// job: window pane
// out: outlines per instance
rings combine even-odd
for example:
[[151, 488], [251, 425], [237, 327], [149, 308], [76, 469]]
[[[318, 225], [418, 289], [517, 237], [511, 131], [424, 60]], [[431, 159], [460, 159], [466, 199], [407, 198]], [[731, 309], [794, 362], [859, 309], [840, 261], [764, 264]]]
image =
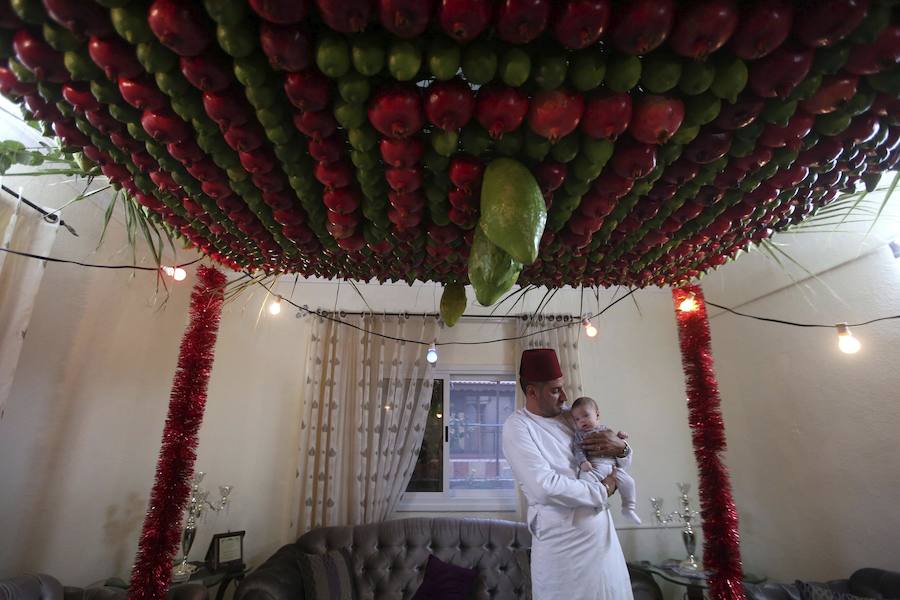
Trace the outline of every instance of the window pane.
[[449, 486], [451, 490], [514, 489], [514, 482], [510, 468], [502, 452], [501, 433], [503, 424], [515, 407], [515, 382], [486, 378], [451, 380], [448, 422], [449, 432], [449, 457], [450, 467]]
[[440, 379], [435, 379], [428, 419], [426, 425], [423, 441], [413, 473], [412, 477], [407, 488], [406, 492], [443, 492], [443, 448], [444, 444], [443, 399], [444, 382]]

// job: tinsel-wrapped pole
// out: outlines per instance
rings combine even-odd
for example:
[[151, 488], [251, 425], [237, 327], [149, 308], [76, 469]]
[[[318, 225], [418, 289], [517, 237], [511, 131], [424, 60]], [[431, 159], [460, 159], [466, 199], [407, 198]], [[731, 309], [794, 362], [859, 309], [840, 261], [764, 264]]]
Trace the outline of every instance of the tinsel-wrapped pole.
[[224, 295], [225, 275], [214, 268], [200, 267], [198, 271], [198, 281], [192, 292], [189, 324], [182, 339], [177, 369], [174, 378], [153, 489], [143, 527], [128, 595], [129, 600], [163, 600], [170, 583], [174, 556], [180, 540], [182, 518], [188, 499], [196, 454], [197, 436], [204, 412], [208, 382], [213, 363], [214, 353]]
[[713, 367], [708, 318], [702, 290], [699, 286], [687, 286], [673, 291], [688, 401], [689, 416], [695, 456], [699, 474], [699, 495], [704, 537], [703, 564], [711, 573], [708, 579], [711, 597], [716, 600], [745, 600], [742, 582], [743, 577], [739, 543], [738, 518], [732, 495], [728, 472], [720, 457], [726, 446], [725, 434], [717, 382]]

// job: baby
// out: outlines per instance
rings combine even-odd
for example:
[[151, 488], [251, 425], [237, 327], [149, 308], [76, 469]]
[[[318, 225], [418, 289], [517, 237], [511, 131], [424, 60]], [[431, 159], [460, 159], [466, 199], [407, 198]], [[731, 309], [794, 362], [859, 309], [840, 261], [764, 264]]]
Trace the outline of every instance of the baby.
[[[640, 524], [641, 520], [635, 512], [636, 502], [636, 493], [634, 480], [626, 471], [619, 467], [615, 458], [608, 458], [602, 457], [589, 460], [582, 447], [582, 442], [588, 433], [599, 431], [608, 431], [611, 429], [599, 424], [599, 409], [595, 401], [588, 397], [579, 397], [573, 404], [570, 412], [575, 424], [575, 436], [573, 442], [575, 461], [580, 472], [591, 472], [601, 480], [610, 475], [615, 467], [615, 475], [616, 483], [622, 499], [622, 513], [625, 518], [633, 523]], [[620, 431], [617, 435], [622, 439], [628, 438], [626, 434]]]

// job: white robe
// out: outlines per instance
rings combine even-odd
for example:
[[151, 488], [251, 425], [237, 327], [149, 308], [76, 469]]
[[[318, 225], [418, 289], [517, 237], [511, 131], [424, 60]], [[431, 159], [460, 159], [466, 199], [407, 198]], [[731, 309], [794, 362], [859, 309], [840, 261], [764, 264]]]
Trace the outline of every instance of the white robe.
[[[572, 448], [573, 430], [567, 413], [555, 418], [540, 417], [520, 408], [508, 418], [503, 427], [503, 451], [528, 502], [527, 524], [532, 535], [532, 587], [534, 600], [634, 600], [626, 564], [608, 507], [606, 489], [594, 479], [577, 479]], [[630, 465], [631, 453], [621, 463], [626, 468]]]

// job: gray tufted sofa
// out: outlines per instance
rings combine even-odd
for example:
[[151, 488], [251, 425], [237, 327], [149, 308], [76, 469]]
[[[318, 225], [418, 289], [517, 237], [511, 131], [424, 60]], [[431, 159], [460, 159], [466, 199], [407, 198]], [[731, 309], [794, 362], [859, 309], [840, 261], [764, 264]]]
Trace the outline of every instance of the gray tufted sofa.
[[[532, 538], [523, 523], [497, 520], [449, 518], [414, 518], [369, 525], [321, 528], [309, 531], [292, 544], [284, 546], [244, 580], [238, 588], [234, 600], [304, 600], [302, 579], [298, 566], [298, 556], [302, 554], [319, 554], [340, 549], [349, 550], [360, 600], [410, 600], [421, 583], [429, 554], [433, 554], [443, 561], [477, 570], [479, 575], [474, 600], [517, 600], [530, 598], [529, 550]], [[648, 574], [632, 572], [632, 584], [636, 600], [662, 600], [660, 589]]]
[[[0, 580], [0, 600], [126, 600], [127, 589], [105, 585], [92, 586], [85, 588], [63, 586], [58, 580], [51, 576], [44, 574], [27, 574]], [[167, 593], [167, 600], [207, 600], [207, 589], [199, 583], [185, 583], [171, 587]]]
[[[855, 571], [849, 578], [829, 581], [817, 585], [836, 592], [851, 594], [855, 597], [868, 598], [882, 598], [889, 599], [900, 598], [900, 572], [896, 572], [873, 568], [865, 568]], [[775, 583], [771, 582], [757, 585], [745, 584], [745, 590], [748, 600], [800, 600], [800, 595], [796, 585], [792, 583]]]

